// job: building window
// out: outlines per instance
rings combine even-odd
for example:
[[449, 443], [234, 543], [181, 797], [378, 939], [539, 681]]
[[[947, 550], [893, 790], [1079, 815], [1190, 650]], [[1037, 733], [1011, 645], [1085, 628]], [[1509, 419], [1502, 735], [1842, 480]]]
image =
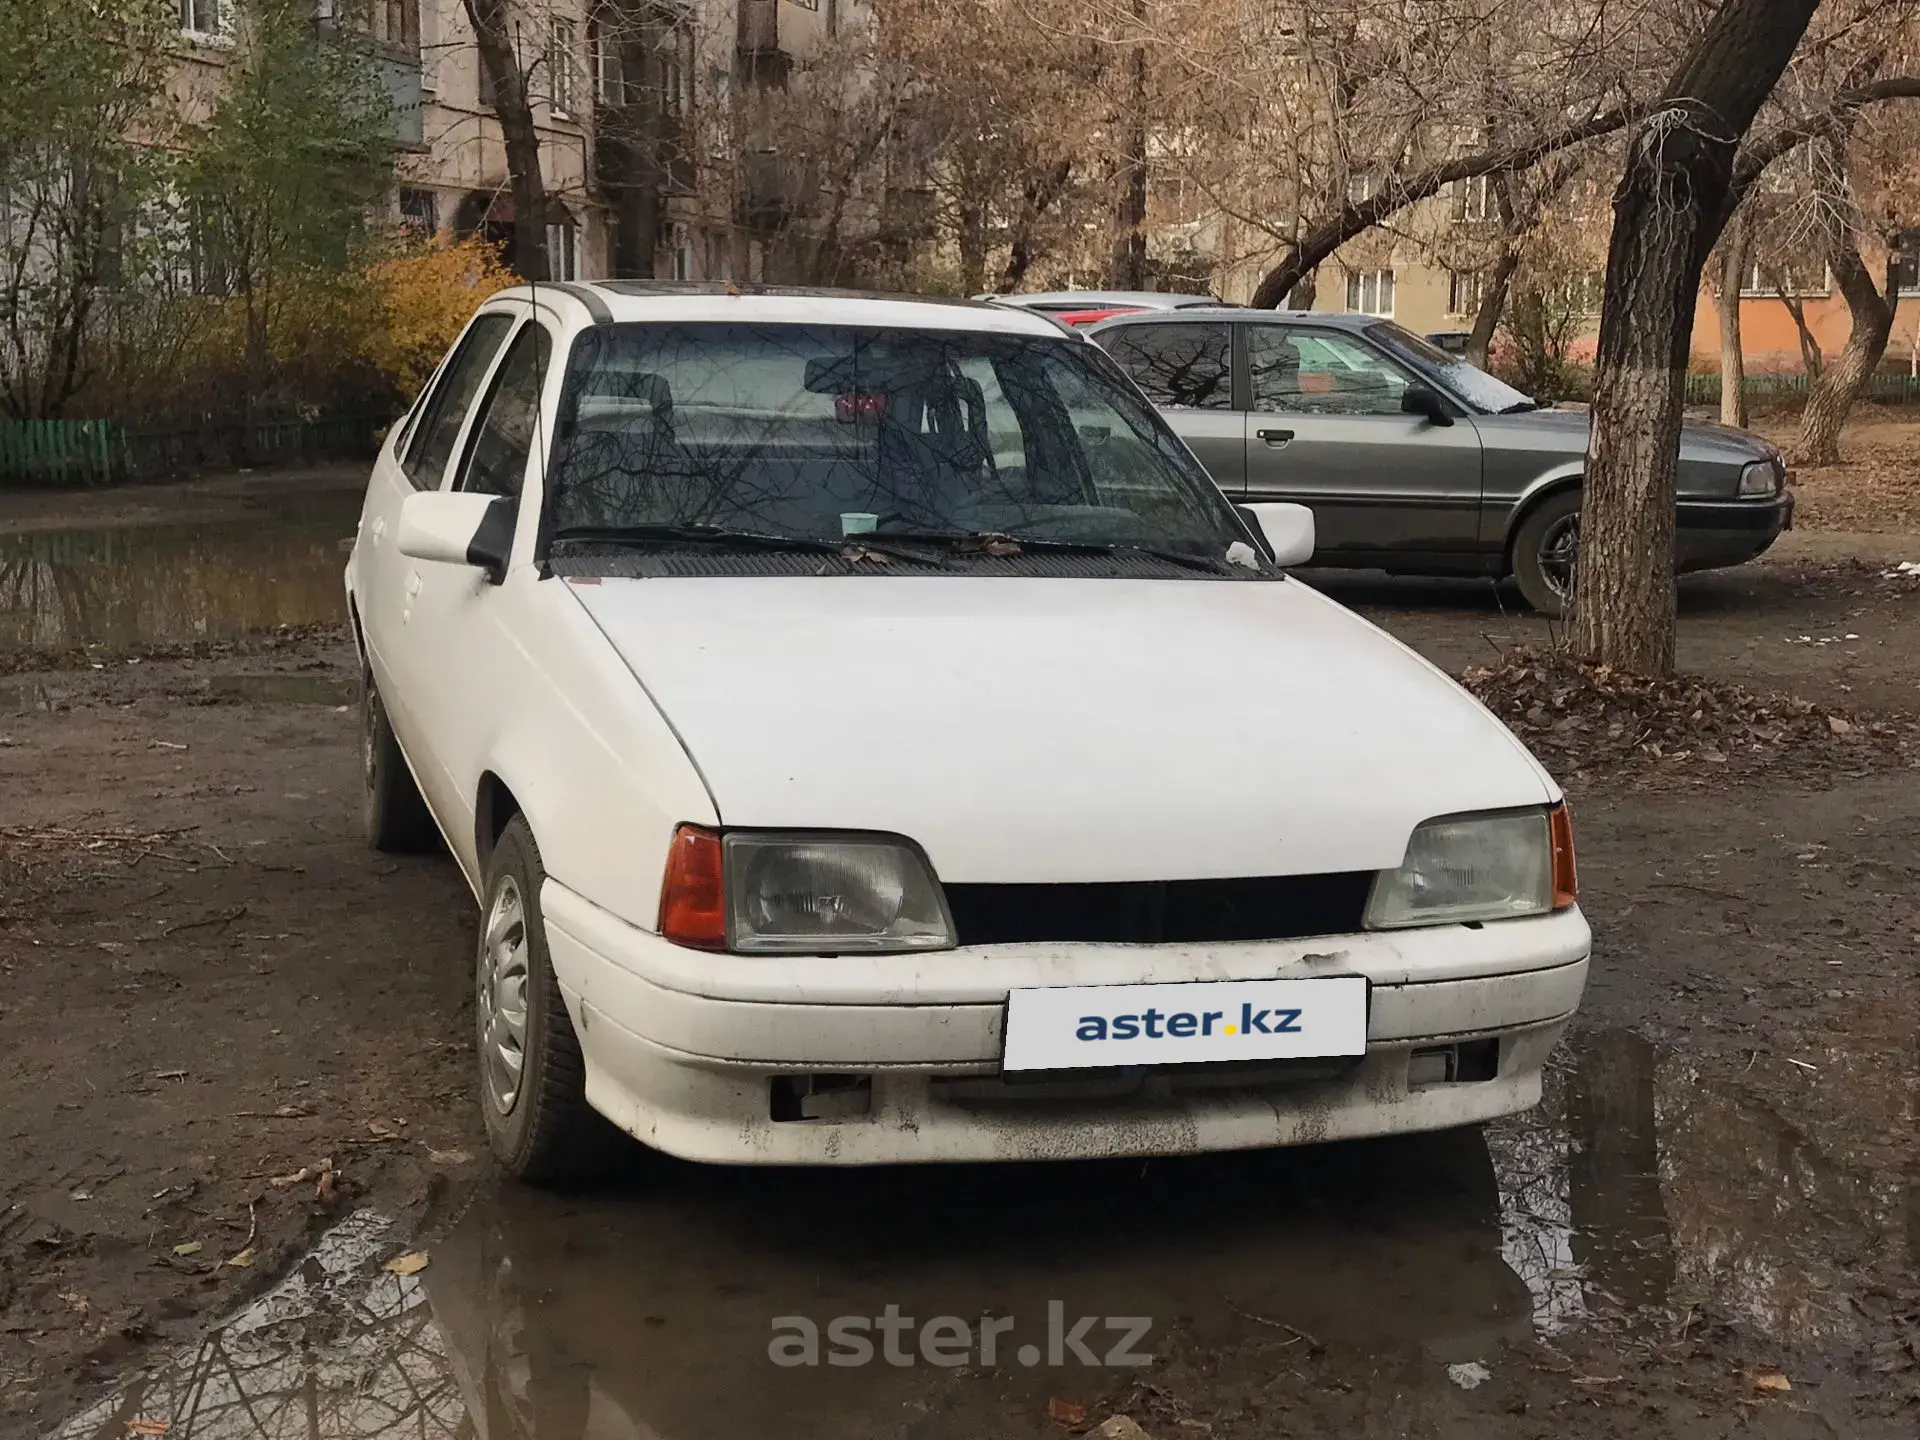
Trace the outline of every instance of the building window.
[[374, 0], [371, 10], [371, 28], [373, 36], [377, 41], [389, 47], [417, 54], [420, 49], [420, 19], [419, 0]]
[[1576, 274], [1569, 281], [1571, 303], [1569, 307], [1573, 312], [1585, 316], [1595, 316], [1600, 313], [1605, 293], [1605, 275], [1603, 271], [1590, 270]]
[[1347, 187], [1347, 199], [1354, 204], [1368, 201], [1375, 193], [1375, 180], [1371, 174], [1358, 174], [1350, 177]]
[[675, 225], [671, 231], [672, 254], [672, 278], [677, 281], [687, 281], [694, 279], [694, 252], [687, 226]]
[[1349, 272], [1347, 282], [1347, 298], [1346, 309], [1350, 312], [1391, 318], [1394, 308], [1394, 272], [1390, 269]]
[[578, 280], [580, 275], [578, 230], [569, 221], [546, 226], [546, 239], [549, 279], [563, 282]]
[[403, 226], [423, 237], [432, 237], [438, 230], [437, 194], [430, 190], [404, 186], [399, 192], [399, 207]]
[[1455, 316], [1477, 316], [1483, 303], [1485, 292], [1485, 278], [1481, 272], [1454, 270], [1449, 272], [1449, 289], [1448, 314]]
[[675, 27], [660, 44], [660, 89], [662, 105], [665, 113], [682, 119], [692, 112], [695, 65], [695, 37], [690, 26], [681, 25]]
[[1475, 223], [1488, 221], [1496, 218], [1497, 206], [1491, 176], [1479, 175], [1454, 182], [1451, 193], [1452, 219], [1457, 223]]
[[1920, 292], [1920, 231], [1900, 231], [1893, 239], [1893, 252], [1890, 258], [1893, 291], [1900, 295], [1912, 295]]
[[1750, 266], [1743, 280], [1741, 294], [1756, 297], [1784, 294], [1797, 298], [1819, 298], [1829, 294], [1830, 282], [1823, 263], [1814, 262], [1770, 264], [1756, 263]]
[[603, 20], [595, 23], [593, 35], [593, 60], [597, 103], [602, 107], [618, 108], [627, 104], [627, 91], [621, 47], [617, 35], [609, 33], [609, 24]]
[[556, 18], [550, 21], [549, 45], [547, 58], [550, 74], [550, 99], [552, 112], [556, 118], [565, 118], [575, 111], [577, 86], [576, 75], [576, 28], [573, 22]]
[[187, 34], [204, 37], [224, 37], [230, 33], [231, 21], [228, 0], [178, 0], [179, 28]]

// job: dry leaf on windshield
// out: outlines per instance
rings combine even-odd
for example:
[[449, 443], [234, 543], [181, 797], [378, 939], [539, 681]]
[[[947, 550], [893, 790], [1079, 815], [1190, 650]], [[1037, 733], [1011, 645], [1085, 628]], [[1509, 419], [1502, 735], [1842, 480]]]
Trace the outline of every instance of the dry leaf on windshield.
[[406, 1253], [389, 1260], [382, 1267], [386, 1272], [400, 1276], [414, 1275], [427, 1268], [430, 1259], [426, 1251], [415, 1251]]

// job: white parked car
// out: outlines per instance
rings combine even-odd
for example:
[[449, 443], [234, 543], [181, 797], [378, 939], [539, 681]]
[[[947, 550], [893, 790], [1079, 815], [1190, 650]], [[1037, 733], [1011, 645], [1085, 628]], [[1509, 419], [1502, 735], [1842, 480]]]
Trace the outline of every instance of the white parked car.
[[1294, 505], [1234, 508], [1110, 359], [1045, 318], [1007, 306], [611, 283], [514, 289], [488, 299], [377, 461], [345, 580], [363, 661], [367, 833], [382, 850], [446, 843], [480, 901], [476, 1021], [486, 1125], [504, 1166], [528, 1179], [563, 1175], [591, 1148], [600, 1115], [657, 1149], [701, 1161], [847, 1163], [1169, 1154], [1469, 1125], [1535, 1104], [1544, 1060], [1581, 997], [1590, 949], [1560, 790], [1478, 703], [1406, 648], [1285, 573], [1312, 553], [1311, 515]]

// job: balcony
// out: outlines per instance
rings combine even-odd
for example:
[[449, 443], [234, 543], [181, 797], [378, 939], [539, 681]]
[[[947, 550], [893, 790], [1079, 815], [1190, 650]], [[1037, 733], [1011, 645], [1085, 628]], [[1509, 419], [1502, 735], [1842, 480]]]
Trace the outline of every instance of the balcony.
[[775, 232], [791, 224], [804, 214], [806, 197], [815, 191], [805, 165], [798, 165], [774, 148], [749, 150], [744, 157], [742, 187], [739, 199], [739, 220], [746, 228], [760, 234]]
[[391, 51], [378, 50], [372, 53], [370, 59], [392, 101], [394, 113], [395, 139], [402, 151], [425, 152], [422, 73], [418, 55], [404, 57]]
[[742, 83], [771, 87], [783, 87], [792, 67], [792, 58], [781, 42], [780, 10], [781, 0], [738, 0], [736, 58], [736, 76]]

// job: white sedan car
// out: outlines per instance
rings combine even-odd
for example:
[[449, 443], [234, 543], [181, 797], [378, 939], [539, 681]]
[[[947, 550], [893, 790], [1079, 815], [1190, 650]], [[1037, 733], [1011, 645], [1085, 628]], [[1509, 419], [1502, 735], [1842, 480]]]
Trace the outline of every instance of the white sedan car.
[[842, 1164], [1168, 1154], [1426, 1130], [1483, 1121], [1536, 1103], [1544, 1060], [1581, 998], [1590, 951], [1561, 791], [1512, 735], [1438, 670], [1285, 573], [1312, 553], [1311, 515], [1287, 504], [1236, 510], [1109, 359], [1048, 320], [1007, 306], [613, 283], [511, 289], [486, 301], [377, 461], [345, 579], [363, 668], [368, 838], [386, 851], [446, 843], [479, 900], [476, 1031], [485, 1123], [503, 1165], [532, 1180], [580, 1167], [608, 1121], [662, 1151], [703, 1161]]

